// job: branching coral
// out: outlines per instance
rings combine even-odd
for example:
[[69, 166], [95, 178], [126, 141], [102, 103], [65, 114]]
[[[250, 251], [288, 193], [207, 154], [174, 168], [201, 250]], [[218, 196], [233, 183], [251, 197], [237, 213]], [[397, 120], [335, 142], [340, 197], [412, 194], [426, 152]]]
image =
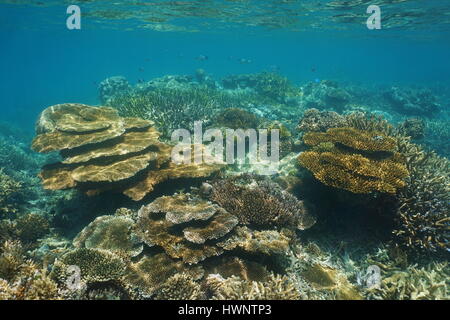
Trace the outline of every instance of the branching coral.
[[256, 178], [249, 175], [243, 175], [237, 177], [212, 181], [212, 191], [210, 198], [222, 207], [239, 218], [239, 221], [244, 224], [283, 226], [296, 228], [303, 230], [312, 226], [315, 222], [315, 218], [308, 212], [303, 203], [287, 192], [283, 191], [277, 184], [265, 179]]
[[298, 158], [301, 165], [310, 170], [317, 179], [327, 185], [357, 193], [369, 193], [375, 191], [394, 193], [400, 188], [405, 186], [404, 178], [409, 174], [401, 154], [395, 152], [396, 140], [378, 131], [367, 131], [349, 127], [327, 129], [327, 133], [317, 132], [306, 133], [303, 139], [306, 144], [313, 147], [312, 151], [302, 152]]
[[236, 108], [227, 108], [217, 114], [213, 121], [213, 126], [230, 128], [233, 129], [256, 129], [260, 125], [261, 121], [256, 115], [252, 113], [242, 109]]
[[155, 295], [155, 300], [196, 300], [202, 298], [203, 295], [201, 289], [200, 284], [192, 280], [192, 277], [188, 274], [183, 273], [179, 273], [172, 276], [168, 279], [165, 282], [157, 291]]
[[119, 117], [115, 109], [94, 107], [78, 104], [63, 104], [50, 107], [43, 111], [37, 123], [37, 136], [33, 142], [33, 149], [39, 152], [47, 152], [61, 150], [62, 162], [45, 166], [40, 174], [44, 187], [53, 190], [57, 189], [78, 188], [90, 195], [110, 190], [122, 192], [134, 200], [140, 200], [153, 190], [155, 185], [169, 179], [199, 177], [206, 177], [220, 169], [220, 165], [202, 163], [198, 164], [176, 164], [171, 161], [171, 147], [158, 141], [159, 133], [152, 127], [152, 122], [136, 118], [125, 118]]
[[121, 115], [129, 117], [137, 117], [154, 121], [157, 127], [163, 134], [164, 138], [170, 138], [172, 132], [176, 129], [184, 128], [192, 131], [194, 121], [204, 121], [206, 125], [219, 107], [219, 102], [216, 100], [218, 95], [215, 90], [200, 88], [191, 88], [187, 89], [173, 88], [159, 88], [154, 90], [145, 92], [135, 92], [119, 95], [110, 101], [109, 105], [117, 109]]
[[386, 100], [390, 105], [392, 109], [400, 113], [411, 115], [419, 115], [428, 117], [438, 112], [441, 106], [438, 104], [436, 96], [434, 96], [430, 90], [424, 89], [405, 89], [398, 87], [392, 87], [383, 94]]
[[32, 213], [19, 216], [14, 222], [15, 224], [15, 232], [19, 239], [26, 243], [27, 242], [33, 242], [44, 236], [49, 233], [50, 229], [50, 225], [48, 220], [44, 216], [37, 214]]
[[5, 174], [0, 167], [0, 216], [15, 213], [19, 210], [18, 209], [11, 200], [12, 197], [20, 191], [22, 187], [21, 183], [16, 181], [9, 176]]
[[225, 279], [219, 275], [215, 274], [212, 274], [207, 277], [206, 281], [207, 285], [213, 293], [213, 299], [220, 300], [297, 300], [300, 298], [300, 294], [294, 283], [287, 276], [270, 275], [267, 281], [262, 282], [254, 281], [246, 281], [234, 276]]
[[0, 247], [0, 299], [15, 300], [37, 300], [60, 299], [57, 284], [49, 277], [45, 268], [40, 268], [32, 261], [26, 258], [24, 249], [19, 241], [14, 241], [6, 240]]
[[421, 251], [425, 250], [434, 251], [448, 251], [450, 247], [450, 164], [447, 158], [442, 158], [431, 152], [426, 152], [419, 146], [411, 143], [406, 139], [399, 139], [399, 149], [406, 157], [406, 164], [411, 176], [407, 177], [407, 186], [399, 192], [398, 196], [399, 204], [397, 215], [397, 227], [394, 233], [396, 241], [399, 245], [409, 247], [413, 249]]

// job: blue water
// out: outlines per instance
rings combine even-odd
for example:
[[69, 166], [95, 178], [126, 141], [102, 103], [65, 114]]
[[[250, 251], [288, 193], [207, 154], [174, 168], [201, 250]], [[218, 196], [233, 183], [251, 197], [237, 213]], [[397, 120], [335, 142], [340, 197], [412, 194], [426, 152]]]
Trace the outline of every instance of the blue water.
[[[414, 30], [367, 30], [363, 20], [351, 30], [320, 30], [306, 27], [300, 32], [281, 29], [272, 30], [267, 28], [246, 26], [230, 28], [212, 28], [201, 32], [161, 32], [136, 28], [126, 31], [128, 20], [119, 25], [116, 20], [93, 23], [89, 17], [82, 19], [82, 29], [69, 31], [66, 27], [66, 6], [59, 5], [46, 7], [22, 5], [0, 4], [0, 90], [2, 118], [29, 128], [40, 111], [52, 104], [68, 102], [98, 104], [97, 84], [108, 76], [123, 75], [133, 84], [139, 79], [147, 80], [169, 74], [192, 74], [196, 68], [203, 68], [217, 79], [227, 74], [259, 72], [276, 68], [296, 84], [317, 79], [328, 79], [376, 84], [408, 83], [429, 85], [439, 83], [447, 86], [450, 82], [450, 31], [433, 31], [434, 25], [420, 25]], [[253, 63], [243, 64], [236, 61], [241, 58], [250, 59]], [[194, 59], [200, 55], [206, 55], [209, 59], [205, 61]], [[83, 1], [80, 5], [83, 13]]]

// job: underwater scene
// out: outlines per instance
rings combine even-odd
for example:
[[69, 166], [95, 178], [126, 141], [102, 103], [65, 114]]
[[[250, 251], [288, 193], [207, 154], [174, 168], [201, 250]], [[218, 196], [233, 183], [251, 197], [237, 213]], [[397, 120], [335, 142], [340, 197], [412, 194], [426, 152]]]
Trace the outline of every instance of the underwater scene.
[[0, 0], [0, 300], [450, 300], [450, 2], [445, 0], [153, 0], [104, 1], [100, 0]]

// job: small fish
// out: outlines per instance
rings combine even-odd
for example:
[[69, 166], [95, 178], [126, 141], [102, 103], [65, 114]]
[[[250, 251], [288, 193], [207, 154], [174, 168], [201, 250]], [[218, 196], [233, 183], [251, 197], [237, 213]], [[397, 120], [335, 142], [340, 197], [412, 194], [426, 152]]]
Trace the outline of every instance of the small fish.
[[378, 135], [371, 138], [375, 141], [380, 141], [384, 139], [384, 137], [382, 136]]
[[205, 61], [209, 59], [208, 56], [204, 55], [200, 55], [198, 56], [194, 59], [201, 61]]
[[139, 66], [139, 70], [138, 68], [139, 72], [144, 72], [144, 68], [140, 67]]
[[311, 70], [311, 72], [316, 72], [316, 68], [314, 67], [312, 67]]
[[252, 63], [252, 60], [243, 58], [241, 58], [240, 60], [239, 58], [239, 63], [242, 64], [248, 64]]
[[314, 81], [317, 83], [320, 83], [322, 81], [318, 78], [317, 77]]

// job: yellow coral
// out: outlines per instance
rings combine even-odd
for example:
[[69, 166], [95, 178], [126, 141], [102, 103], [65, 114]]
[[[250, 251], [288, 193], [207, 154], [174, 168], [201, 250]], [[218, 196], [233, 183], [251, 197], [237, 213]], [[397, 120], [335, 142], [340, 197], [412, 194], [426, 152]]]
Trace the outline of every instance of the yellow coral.
[[369, 193], [375, 191], [390, 193], [394, 193], [405, 185], [404, 179], [409, 173], [400, 154], [395, 152], [396, 139], [377, 131], [368, 131], [347, 127], [328, 129], [326, 133], [312, 132], [305, 134], [304, 143], [314, 148], [310, 151], [301, 153], [298, 159], [301, 164], [313, 173], [316, 179], [329, 186], [346, 190], [356, 193]]
[[153, 190], [157, 184], [170, 179], [207, 177], [221, 168], [219, 164], [205, 164], [212, 162], [205, 161], [201, 163], [177, 165], [171, 161], [171, 155], [172, 147], [159, 141], [159, 132], [152, 127], [153, 122], [136, 118], [126, 118], [120, 117], [115, 109], [100, 107], [92, 107], [80, 104], [63, 104], [50, 107], [43, 111], [39, 118], [36, 130], [38, 134], [34, 140], [32, 146], [35, 151], [41, 152], [60, 151], [63, 161], [59, 163], [45, 166], [40, 174], [44, 188], [54, 190], [73, 188], [82, 189], [87, 195], [95, 195], [101, 192], [112, 190], [121, 192], [136, 201], [140, 200]]

